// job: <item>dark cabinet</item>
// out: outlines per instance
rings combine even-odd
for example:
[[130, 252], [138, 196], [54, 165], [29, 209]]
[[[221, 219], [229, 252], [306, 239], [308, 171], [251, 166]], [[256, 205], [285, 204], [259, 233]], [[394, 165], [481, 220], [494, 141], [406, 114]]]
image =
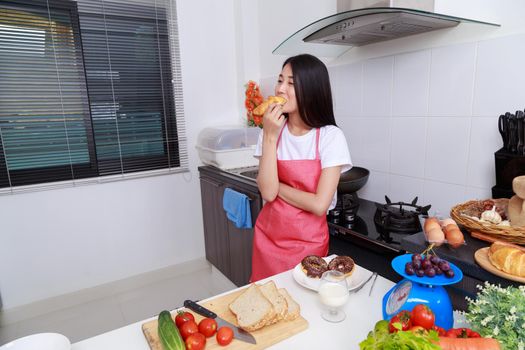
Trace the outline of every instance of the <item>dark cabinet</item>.
[[225, 189], [229, 188], [247, 195], [250, 200], [250, 206], [252, 217], [252, 226], [254, 226], [256, 218], [262, 207], [262, 200], [255, 182], [242, 179], [234, 175], [210, 166], [199, 167], [205, 244], [206, 258], [227, 277], [238, 286], [248, 284], [251, 271], [251, 266], [253, 235], [253, 229], [239, 229], [226, 216], [223, 206], [223, 194]]

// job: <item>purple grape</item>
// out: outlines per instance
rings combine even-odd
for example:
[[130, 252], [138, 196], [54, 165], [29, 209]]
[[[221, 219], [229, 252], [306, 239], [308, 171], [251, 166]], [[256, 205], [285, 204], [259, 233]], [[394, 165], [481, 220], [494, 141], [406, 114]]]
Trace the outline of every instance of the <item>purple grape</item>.
[[448, 262], [443, 260], [438, 264], [440, 265], [438, 265], [441, 270], [445, 272], [449, 270], [450, 270], [450, 266]]
[[449, 270], [444, 271], [445, 276], [451, 278], [455, 276], [455, 274], [453, 270], [449, 269]]
[[434, 268], [436, 275], [442, 275], [443, 273], [443, 271], [438, 267], [434, 267]]
[[413, 254], [412, 257], [412, 262], [419, 261], [423, 260], [422, 259], [421, 255], [419, 254]]
[[431, 267], [425, 270], [425, 275], [429, 277], [434, 277], [436, 274], [436, 272], [434, 268]]
[[430, 262], [431, 261], [426, 259], [422, 261], [421, 266], [424, 269], [426, 269], [432, 266], [432, 263]]
[[422, 265], [421, 267], [421, 260], [417, 260], [412, 263], [415, 270], [420, 269], [421, 269]]
[[425, 275], [424, 270], [420, 269], [419, 269], [415, 270], [415, 272], [416, 276], [421, 277], [423, 277]]
[[415, 273], [415, 271], [412, 265], [408, 266], [408, 264], [405, 268], [405, 273], [408, 275], [414, 275]]
[[430, 257], [430, 260], [433, 265], [438, 265], [441, 260], [440, 258], [434, 255]]

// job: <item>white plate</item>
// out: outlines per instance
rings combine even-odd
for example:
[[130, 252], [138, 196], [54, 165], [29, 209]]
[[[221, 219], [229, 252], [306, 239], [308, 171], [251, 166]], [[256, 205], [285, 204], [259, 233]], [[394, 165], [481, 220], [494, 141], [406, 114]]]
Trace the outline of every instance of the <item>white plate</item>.
[[36, 349], [41, 350], [71, 350], [71, 344], [68, 338], [61, 334], [55, 333], [39, 333], [20, 338], [6, 344], [2, 346], [0, 346], [0, 350], [32, 350]]
[[[303, 271], [301, 267], [301, 262], [293, 268], [292, 274], [297, 283], [306, 288], [316, 291], [318, 290], [320, 283], [320, 278], [316, 278], [308, 277]], [[369, 272], [363, 268], [356, 264], [354, 272], [350, 276], [346, 278], [349, 289], [351, 291], [359, 287], [366, 279], [368, 277], [372, 275], [372, 272]], [[329, 263], [335, 256], [325, 257], [323, 259]]]

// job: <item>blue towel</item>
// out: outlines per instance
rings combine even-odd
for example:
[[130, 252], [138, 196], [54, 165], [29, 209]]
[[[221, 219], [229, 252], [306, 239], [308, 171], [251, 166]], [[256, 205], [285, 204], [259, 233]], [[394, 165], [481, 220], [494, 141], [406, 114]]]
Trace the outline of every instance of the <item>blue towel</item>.
[[251, 213], [249, 199], [246, 195], [233, 190], [227, 187], [224, 192], [223, 199], [223, 207], [227, 215], [228, 219], [232, 221], [237, 228], [252, 228]]

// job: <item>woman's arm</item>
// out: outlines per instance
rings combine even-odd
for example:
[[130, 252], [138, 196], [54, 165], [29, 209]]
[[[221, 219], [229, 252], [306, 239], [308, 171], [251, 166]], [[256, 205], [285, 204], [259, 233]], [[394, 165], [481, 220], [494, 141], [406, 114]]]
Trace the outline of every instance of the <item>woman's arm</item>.
[[262, 146], [262, 154], [259, 160], [259, 170], [257, 178], [258, 187], [263, 199], [268, 202], [275, 200], [279, 191], [279, 181], [277, 167], [277, 142], [280, 131], [284, 123], [285, 119], [282, 113], [282, 105], [272, 104], [268, 109], [263, 117], [264, 128]]
[[311, 193], [299, 190], [282, 183], [279, 184], [279, 190], [278, 195], [288, 203], [296, 207], [310, 212], [320, 216], [325, 215], [331, 203], [339, 181], [340, 176], [341, 166], [323, 168], [319, 181], [316, 193]]

